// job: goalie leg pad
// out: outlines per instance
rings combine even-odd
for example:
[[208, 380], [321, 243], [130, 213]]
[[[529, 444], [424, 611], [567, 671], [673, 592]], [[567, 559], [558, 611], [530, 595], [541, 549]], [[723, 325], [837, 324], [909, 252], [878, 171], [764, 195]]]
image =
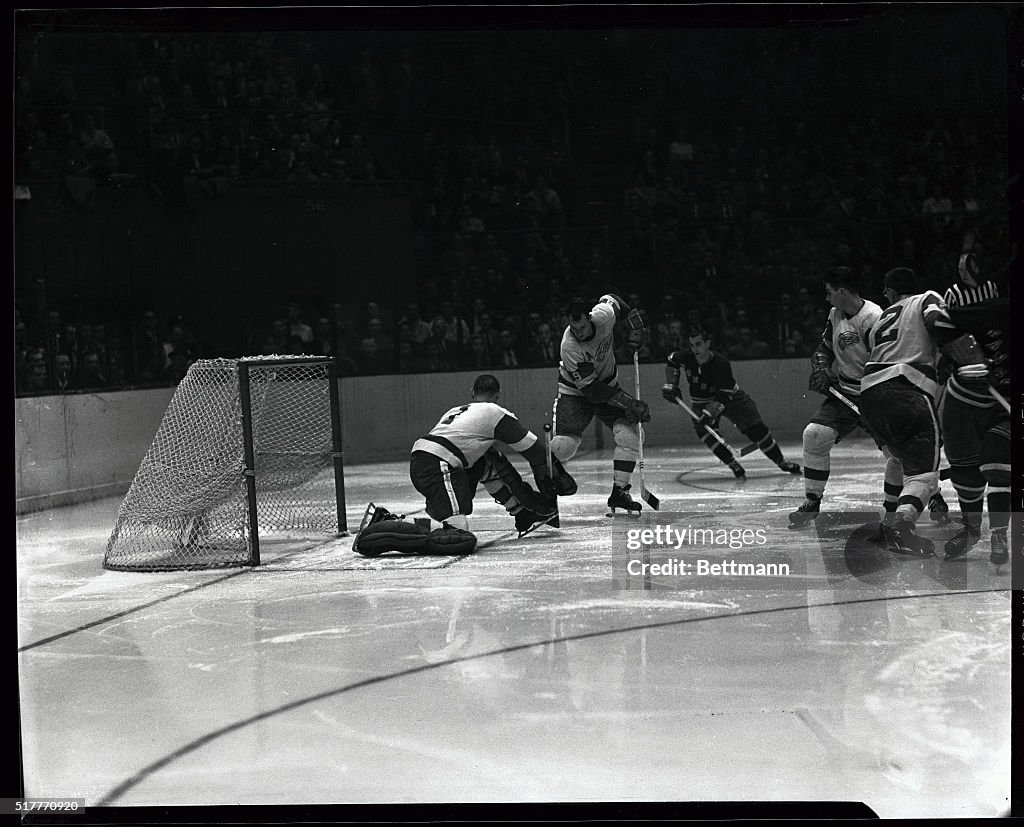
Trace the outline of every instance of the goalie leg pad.
[[444, 526], [431, 532], [426, 539], [425, 550], [419, 553], [438, 555], [464, 555], [472, 553], [477, 547], [477, 537], [470, 531], [450, 526]]
[[353, 544], [353, 550], [367, 557], [375, 557], [389, 551], [396, 551], [406, 554], [422, 554], [428, 545], [429, 530], [423, 526], [397, 519], [384, 519], [371, 524], [358, 534]]

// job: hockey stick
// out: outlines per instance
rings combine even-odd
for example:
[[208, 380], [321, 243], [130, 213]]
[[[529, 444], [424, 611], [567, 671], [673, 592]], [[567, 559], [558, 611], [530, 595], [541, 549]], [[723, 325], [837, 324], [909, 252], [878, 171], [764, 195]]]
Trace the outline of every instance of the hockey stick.
[[[660, 499], [646, 488], [644, 476], [644, 469], [643, 448], [644, 436], [642, 423], [637, 421], [638, 435], [638, 462], [637, 469], [639, 473], [640, 485], [639, 493], [642, 500], [648, 504], [651, 509], [656, 510], [660, 508]], [[633, 356], [635, 379], [635, 398], [640, 401], [640, 380], [638, 351], [634, 351]]]
[[543, 427], [545, 435], [546, 461], [547, 465], [547, 469], [549, 477], [553, 477], [553, 467], [551, 441], [551, 435], [552, 427], [550, 423], [546, 422]]
[[[705, 424], [704, 427], [719, 444], [734, 456], [745, 456], [757, 450], [757, 444], [751, 443], [737, 452], [728, 442], [709, 425]], [[685, 410], [694, 421], [698, 423], [702, 422], [701, 417], [697, 416], [693, 410], [683, 402], [681, 398], [676, 397], [676, 403]]]
[[1006, 413], [1011, 414], [1011, 409], [1008, 400], [1004, 397], [993, 387], [989, 384], [988, 389], [992, 397], [999, 402], [1000, 405], [1005, 409]]
[[844, 404], [860, 419], [862, 419], [861, 413], [857, 405], [843, 393], [833, 386], [830, 385], [828, 389], [828, 394]]
[[[863, 425], [863, 418], [857, 405], [840, 391], [831, 385], [827, 392], [832, 396], [844, 404], [860, 419]], [[947, 467], [939, 469], [939, 480], [951, 479], [951, 468]], [[1007, 404], [1007, 411], [1009, 412], [1008, 402]]]

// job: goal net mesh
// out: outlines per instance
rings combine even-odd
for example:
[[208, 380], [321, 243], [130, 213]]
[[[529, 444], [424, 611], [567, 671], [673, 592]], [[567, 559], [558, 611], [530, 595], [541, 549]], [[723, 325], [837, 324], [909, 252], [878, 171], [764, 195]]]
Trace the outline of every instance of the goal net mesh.
[[[214, 568], [257, 564], [259, 538], [267, 534], [298, 537], [339, 531], [333, 453], [329, 360], [301, 362], [299, 357], [282, 357], [279, 364], [262, 357], [249, 360], [217, 359], [196, 361], [179, 384], [123, 502], [105, 554], [105, 569], [143, 571]], [[251, 533], [240, 376], [243, 364], [248, 373], [251, 404], [253, 469], [255, 482], [257, 539]]]

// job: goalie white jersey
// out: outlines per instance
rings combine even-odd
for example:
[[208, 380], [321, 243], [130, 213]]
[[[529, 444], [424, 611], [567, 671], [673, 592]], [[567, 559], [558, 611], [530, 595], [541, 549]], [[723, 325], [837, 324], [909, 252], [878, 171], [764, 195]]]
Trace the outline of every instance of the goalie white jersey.
[[470, 468], [497, 442], [504, 443], [514, 451], [521, 453], [537, 442], [537, 437], [522, 425], [512, 412], [492, 402], [471, 402], [448, 410], [429, 433], [415, 442], [411, 450], [432, 453], [454, 467]]

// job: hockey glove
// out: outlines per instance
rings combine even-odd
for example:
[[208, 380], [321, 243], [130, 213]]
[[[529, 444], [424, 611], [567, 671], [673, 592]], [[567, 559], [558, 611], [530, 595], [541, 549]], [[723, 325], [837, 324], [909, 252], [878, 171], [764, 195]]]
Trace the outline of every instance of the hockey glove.
[[638, 310], [632, 308], [626, 316], [624, 320], [627, 330], [645, 332], [645, 325], [641, 315]]
[[960, 384], [967, 387], [985, 389], [989, 383], [990, 372], [986, 363], [967, 365], [957, 368], [956, 373], [956, 377]]
[[631, 400], [629, 407], [625, 410], [624, 415], [625, 419], [631, 424], [650, 422], [651, 418], [648, 404], [641, 400]]
[[619, 390], [608, 400], [609, 404], [622, 409], [624, 418], [631, 424], [650, 421], [649, 406], [643, 401], [634, 399], [623, 391]]
[[984, 354], [973, 335], [969, 334], [964, 334], [942, 346], [941, 351], [955, 366], [955, 375], [962, 384], [974, 387], [984, 387], [988, 384], [989, 370]]
[[665, 400], [671, 404], [675, 404], [677, 399], [681, 399], [681, 391], [677, 386], [670, 383], [666, 383], [661, 390], [662, 395]]
[[828, 392], [829, 387], [834, 383], [835, 377], [831, 370], [831, 361], [827, 354], [817, 351], [811, 356], [811, 371], [808, 382], [808, 389], [814, 391], [824, 394]]

